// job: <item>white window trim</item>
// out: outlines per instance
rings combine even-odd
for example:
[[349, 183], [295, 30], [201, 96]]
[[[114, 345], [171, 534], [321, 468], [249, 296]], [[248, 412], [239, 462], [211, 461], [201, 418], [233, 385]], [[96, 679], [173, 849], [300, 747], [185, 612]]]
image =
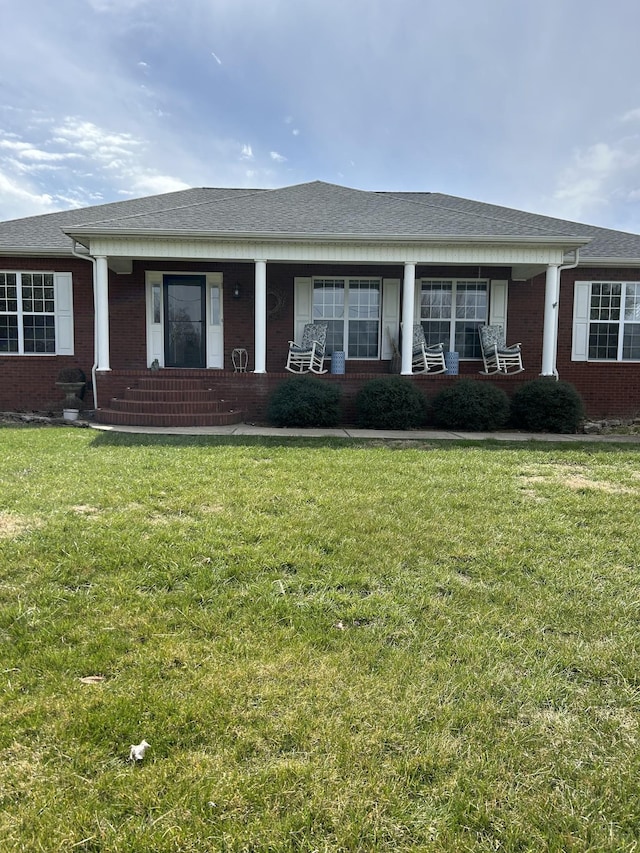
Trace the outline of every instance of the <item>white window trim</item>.
[[[74, 355], [73, 302], [73, 295], [72, 274], [68, 272], [55, 272], [51, 270], [23, 270], [1, 269], [2, 274], [16, 275], [17, 297], [17, 312], [0, 312], [0, 316], [17, 316], [18, 334], [18, 352], [0, 352], [0, 357], [54, 357], [64, 355]], [[22, 275], [49, 275], [53, 276], [54, 298], [54, 312], [24, 312], [22, 298]], [[54, 317], [55, 348], [53, 352], [24, 352], [24, 317], [39, 314]]]
[[[477, 321], [480, 326], [486, 323], [493, 323], [502, 325], [506, 332], [506, 312], [508, 281], [492, 280], [488, 277], [475, 279], [459, 276], [454, 278], [446, 277], [422, 277], [416, 280], [414, 319], [415, 323], [421, 323], [423, 319], [421, 315], [421, 297], [422, 285], [438, 282], [452, 285], [452, 315], [449, 319], [449, 340], [444, 342], [446, 348], [455, 346], [455, 330], [457, 318], [455, 316], [455, 299], [456, 287], [458, 283], [465, 283], [474, 282], [478, 284], [487, 284], [487, 317], [484, 321]], [[464, 361], [482, 361], [479, 357], [467, 356], [460, 359]]]
[[[572, 361], [583, 361], [600, 364], [640, 364], [640, 359], [622, 359], [622, 354], [625, 322], [624, 317], [624, 300], [625, 288], [626, 284], [639, 285], [639, 281], [600, 279], [602, 280], [576, 281], [574, 285], [573, 324], [572, 329]], [[597, 321], [591, 319], [591, 306], [592, 286], [602, 284], [615, 284], [621, 286], [621, 297], [620, 316], [618, 320], [608, 321]], [[616, 358], [595, 358], [589, 357], [589, 347], [590, 327], [592, 323], [596, 325], [605, 322], [618, 325], [618, 335], [617, 354]]]
[[[383, 316], [383, 278], [379, 276], [329, 275], [324, 276], [319, 275], [311, 277], [311, 309], [313, 313], [313, 293], [316, 282], [331, 280], [344, 281], [345, 285], [344, 318], [342, 318], [343, 326], [343, 346], [346, 360], [359, 361], [381, 361], [383, 349], [382, 338]], [[366, 281], [378, 282], [379, 290], [378, 318], [377, 316], [378, 330], [376, 345], [377, 352], [375, 356], [349, 356], [348, 350], [349, 332], [349, 325], [350, 321], [348, 312], [349, 306], [349, 282]], [[329, 321], [340, 321], [340, 318], [313, 318], [310, 322], [321, 322], [325, 319]], [[357, 319], [353, 322], [363, 322]]]

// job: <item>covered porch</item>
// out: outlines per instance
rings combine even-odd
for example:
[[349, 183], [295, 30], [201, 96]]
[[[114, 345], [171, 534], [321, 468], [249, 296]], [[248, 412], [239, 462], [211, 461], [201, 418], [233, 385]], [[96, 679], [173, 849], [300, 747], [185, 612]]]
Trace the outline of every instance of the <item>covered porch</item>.
[[[268, 395], [289, 374], [284, 371], [289, 340], [299, 340], [306, 322], [327, 322], [330, 328], [329, 357], [333, 348], [346, 351], [345, 372], [341, 377], [326, 373], [322, 381], [343, 383], [347, 419], [352, 400], [364, 381], [393, 369], [421, 384], [426, 393], [456, 379], [450, 375], [420, 377], [412, 373], [412, 336], [401, 331], [421, 322], [429, 343], [444, 342], [445, 350], [459, 352], [459, 375], [483, 380], [477, 330], [482, 323], [502, 324], [510, 341], [521, 341], [525, 371], [517, 377], [492, 378], [511, 386], [540, 375], [555, 376], [561, 269], [577, 262], [578, 239], [563, 237], [365, 239], [361, 236], [305, 239], [167, 235], [159, 238], [72, 232], [75, 253], [94, 263], [95, 359], [93, 374], [98, 419], [115, 418], [112, 400], [121, 400], [134, 382], [183, 382], [185, 397], [180, 413], [166, 411], [166, 415], [200, 416], [188, 394], [198, 382], [241, 419], [264, 422]], [[233, 352], [246, 351], [246, 374], [234, 371]], [[152, 417], [128, 405], [129, 418]]]

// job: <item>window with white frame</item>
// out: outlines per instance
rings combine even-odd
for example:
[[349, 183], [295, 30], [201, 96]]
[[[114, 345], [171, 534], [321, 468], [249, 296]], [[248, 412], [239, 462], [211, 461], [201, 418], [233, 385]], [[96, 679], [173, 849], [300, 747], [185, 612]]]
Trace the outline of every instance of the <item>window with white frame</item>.
[[347, 358], [362, 359], [379, 358], [380, 340], [381, 289], [381, 280], [376, 278], [313, 278], [313, 320], [328, 323], [326, 352], [330, 355], [333, 351], [345, 351]]
[[[1, 271], [0, 276], [0, 354], [67, 354], [72, 352], [73, 342], [71, 311], [71, 275], [42, 272], [25, 272]], [[60, 333], [60, 314], [64, 314], [64, 322]], [[63, 308], [57, 312], [58, 301], [63, 303]], [[62, 299], [58, 298], [58, 289], [63, 290]], [[61, 344], [60, 337], [65, 339]]]
[[588, 333], [588, 358], [595, 360], [640, 360], [640, 282], [591, 282], [590, 289]]
[[448, 279], [442, 280], [422, 279], [420, 289], [420, 321], [423, 327], [428, 346], [444, 342], [445, 349], [458, 352], [461, 358], [481, 358], [479, 343], [478, 327], [488, 322], [489, 288], [489, 280], [465, 279]]

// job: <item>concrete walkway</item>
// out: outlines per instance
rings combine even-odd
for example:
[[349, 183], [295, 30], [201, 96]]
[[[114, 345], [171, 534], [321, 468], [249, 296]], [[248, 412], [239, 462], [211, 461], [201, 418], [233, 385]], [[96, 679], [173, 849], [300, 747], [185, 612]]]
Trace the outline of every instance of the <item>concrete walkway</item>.
[[453, 440], [476, 441], [524, 441], [578, 443], [590, 442], [640, 444], [640, 435], [603, 435], [526, 433], [515, 431], [489, 432], [458, 432], [439, 430], [376, 430], [353, 428], [280, 428], [240, 424], [217, 427], [176, 427], [172, 428], [101, 425], [92, 422], [90, 426], [94, 429], [106, 432], [164, 435], [235, 436], [253, 436], [322, 438], [326, 437], [350, 439], [363, 439], [405, 441]]

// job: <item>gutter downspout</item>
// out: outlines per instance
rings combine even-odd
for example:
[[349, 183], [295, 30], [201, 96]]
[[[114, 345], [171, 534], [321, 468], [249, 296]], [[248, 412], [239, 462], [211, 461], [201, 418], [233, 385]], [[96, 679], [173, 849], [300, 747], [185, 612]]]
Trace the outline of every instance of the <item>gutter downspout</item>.
[[96, 373], [98, 361], [98, 334], [97, 311], [97, 297], [96, 274], [96, 259], [92, 256], [88, 254], [81, 254], [76, 249], [77, 241], [73, 240], [71, 253], [78, 258], [92, 263], [93, 270], [93, 274], [92, 278], [93, 284], [94, 312], [94, 360], [91, 370], [94, 410], [97, 410], [98, 406], [96, 378]]
[[557, 381], [559, 380], [559, 374], [557, 368], [557, 356], [558, 334], [559, 308], [560, 289], [561, 279], [561, 275], [563, 271], [576, 268], [579, 263], [579, 258], [580, 248], [575, 248], [575, 261], [572, 263], [564, 265], [560, 265], [558, 268], [558, 281], [556, 299], [554, 306], [555, 310], [554, 352], [553, 373]]

